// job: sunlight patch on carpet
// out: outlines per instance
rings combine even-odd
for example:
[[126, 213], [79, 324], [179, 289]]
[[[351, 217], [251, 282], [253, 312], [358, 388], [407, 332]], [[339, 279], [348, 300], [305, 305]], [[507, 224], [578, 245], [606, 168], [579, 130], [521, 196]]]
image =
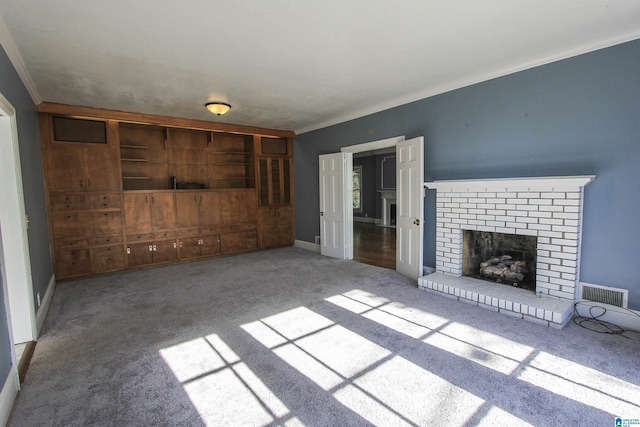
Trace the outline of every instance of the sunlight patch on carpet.
[[230, 425], [242, 425], [265, 426], [277, 421], [290, 425], [299, 425], [290, 415], [288, 409], [278, 398], [253, 372], [229, 346], [216, 334], [212, 334], [159, 350], [160, 354], [183, 387], [205, 425], [209, 426]]
[[640, 414], [640, 386], [619, 379], [615, 377], [560, 357], [544, 352], [539, 352], [518, 375], [519, 379], [567, 398], [602, 410], [612, 414]]

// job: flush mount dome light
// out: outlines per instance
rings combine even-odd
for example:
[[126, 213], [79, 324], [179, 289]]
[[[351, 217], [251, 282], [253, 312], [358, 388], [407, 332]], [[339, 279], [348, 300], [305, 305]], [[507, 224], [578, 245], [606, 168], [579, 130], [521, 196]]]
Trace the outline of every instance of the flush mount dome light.
[[228, 112], [231, 108], [231, 105], [227, 103], [219, 102], [210, 102], [204, 105], [206, 106], [206, 107], [210, 112], [219, 116], [224, 114]]

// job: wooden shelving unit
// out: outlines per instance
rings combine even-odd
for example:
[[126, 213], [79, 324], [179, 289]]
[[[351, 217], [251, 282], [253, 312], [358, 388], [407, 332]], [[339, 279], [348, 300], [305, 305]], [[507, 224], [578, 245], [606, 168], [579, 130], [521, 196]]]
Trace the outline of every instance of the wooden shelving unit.
[[[294, 134], [290, 132], [208, 122], [43, 103], [39, 106], [50, 235], [57, 278], [64, 279], [157, 264], [164, 264], [197, 258], [293, 244], [293, 214], [291, 172], [291, 145]], [[185, 185], [173, 191], [169, 184], [172, 176]]]

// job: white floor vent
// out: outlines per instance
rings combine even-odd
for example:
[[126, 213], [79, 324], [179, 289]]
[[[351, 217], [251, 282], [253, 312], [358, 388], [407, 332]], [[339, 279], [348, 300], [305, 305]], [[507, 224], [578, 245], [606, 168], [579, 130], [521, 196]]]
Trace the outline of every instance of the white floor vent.
[[628, 290], [585, 283], [581, 283], [581, 298], [585, 300], [593, 301], [625, 308], [627, 308], [628, 300]]

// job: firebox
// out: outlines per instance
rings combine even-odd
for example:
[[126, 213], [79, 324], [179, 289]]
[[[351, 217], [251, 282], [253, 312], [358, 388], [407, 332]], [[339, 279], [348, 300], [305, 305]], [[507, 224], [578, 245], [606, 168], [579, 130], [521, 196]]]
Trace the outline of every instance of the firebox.
[[468, 276], [493, 282], [517, 287], [535, 292], [536, 288], [536, 267], [537, 237], [531, 236], [469, 230], [463, 230], [463, 239], [462, 274]]

